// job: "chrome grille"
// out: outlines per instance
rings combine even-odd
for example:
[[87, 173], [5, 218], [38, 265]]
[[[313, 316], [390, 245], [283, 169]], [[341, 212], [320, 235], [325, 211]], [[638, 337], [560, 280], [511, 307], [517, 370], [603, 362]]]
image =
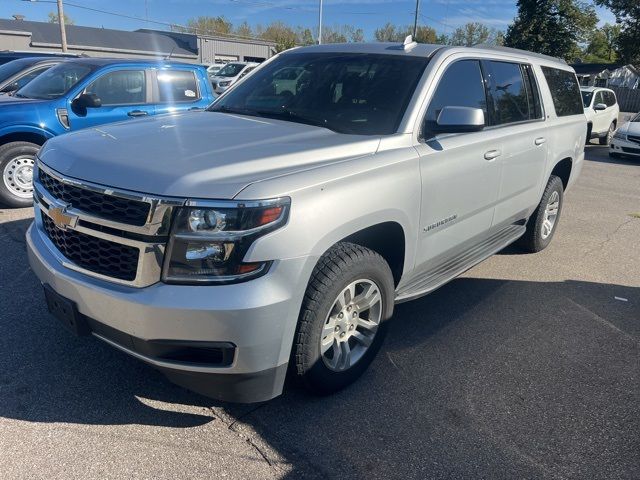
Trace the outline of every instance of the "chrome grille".
[[52, 219], [42, 212], [42, 219], [44, 230], [48, 237], [59, 251], [67, 258], [80, 267], [95, 273], [127, 281], [135, 280], [138, 264], [139, 252], [137, 248], [109, 241], [71, 230], [63, 230], [57, 227]]
[[111, 282], [143, 288], [159, 281], [174, 207], [185, 205], [186, 199], [150, 196], [134, 192], [107, 187], [66, 177], [51, 169], [38, 160], [34, 177], [34, 204], [36, 211], [36, 224], [49, 248], [56, 258], [64, 267]]
[[53, 197], [90, 214], [117, 222], [140, 226], [146, 224], [150, 209], [150, 203], [107, 195], [91, 190], [85, 189], [59, 180], [40, 169], [38, 174], [40, 183]]

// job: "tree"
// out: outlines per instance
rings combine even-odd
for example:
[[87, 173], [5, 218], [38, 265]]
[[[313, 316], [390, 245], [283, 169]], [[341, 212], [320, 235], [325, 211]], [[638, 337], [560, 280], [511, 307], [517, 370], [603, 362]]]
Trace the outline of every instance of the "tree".
[[298, 39], [296, 33], [292, 28], [280, 21], [275, 21], [264, 27], [258, 25], [255, 30], [259, 32], [260, 38], [276, 43], [276, 51], [279, 52], [295, 47]]
[[[59, 23], [59, 15], [51, 11], [48, 15], [49, 20], [47, 21], [50, 23]], [[69, 17], [65, 14], [63, 14], [63, 17], [65, 25], [73, 25], [75, 24], [74, 20]]]
[[477, 22], [471, 22], [457, 28], [451, 35], [449, 42], [451, 45], [464, 46], [471, 46], [488, 43], [491, 37], [495, 36], [496, 32], [491, 30], [487, 26]]
[[620, 25], [615, 25], [606, 24], [601, 28], [595, 30], [591, 35], [588, 43], [582, 55], [582, 61], [590, 63], [607, 63], [615, 61], [617, 57], [615, 50], [620, 31]]
[[213, 36], [218, 35], [228, 35], [232, 34], [233, 28], [232, 23], [223, 16], [212, 17], [208, 16], [200, 16], [200, 17], [189, 19], [187, 23], [187, 32], [191, 33], [209, 35]]
[[594, 7], [580, 0], [518, 0], [518, 13], [513, 23], [509, 26], [504, 40], [506, 46], [519, 48], [566, 59], [570, 61], [578, 48], [578, 44], [587, 40], [589, 35], [596, 26], [598, 20]]
[[607, 7], [613, 12], [620, 27], [620, 29], [616, 43], [618, 52], [624, 62], [640, 65], [640, 2], [637, 0], [595, 0], [596, 4]]
[[316, 43], [316, 39], [311, 29], [298, 26], [296, 34], [298, 44], [306, 46], [307, 45], [312, 45]]
[[398, 35], [397, 28], [393, 23], [387, 22], [384, 26], [375, 30], [374, 35], [377, 41], [382, 42], [393, 42], [398, 41]]
[[236, 26], [235, 33], [236, 35], [242, 37], [252, 37], [253, 33], [253, 32], [250, 25], [245, 21], [244, 22], [237, 27]]
[[352, 25], [344, 25], [337, 25], [332, 27], [328, 26], [323, 27], [322, 39], [323, 43], [335, 43], [358, 42], [364, 42], [364, 33], [362, 29], [356, 28]]

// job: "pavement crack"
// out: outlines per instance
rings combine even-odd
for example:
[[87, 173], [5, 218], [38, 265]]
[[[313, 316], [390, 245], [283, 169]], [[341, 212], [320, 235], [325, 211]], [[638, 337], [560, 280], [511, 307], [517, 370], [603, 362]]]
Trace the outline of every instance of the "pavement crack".
[[597, 246], [593, 248], [588, 250], [584, 255], [585, 257], [599, 250], [602, 250], [607, 243], [611, 241], [614, 236], [625, 226], [635, 220], [634, 218], [630, 218], [625, 221], [618, 225], [618, 226], [613, 232], [609, 233], [604, 241], [600, 242]]

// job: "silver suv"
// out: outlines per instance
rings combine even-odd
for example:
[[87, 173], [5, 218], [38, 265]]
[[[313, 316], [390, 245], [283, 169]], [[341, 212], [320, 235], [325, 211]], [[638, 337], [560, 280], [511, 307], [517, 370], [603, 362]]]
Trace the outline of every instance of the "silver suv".
[[[39, 154], [35, 178], [35, 221], [27, 233], [30, 264], [44, 285], [48, 308], [76, 334], [91, 334], [164, 372], [172, 381], [218, 399], [243, 402], [264, 401], [281, 394], [287, 372], [315, 392], [325, 394], [343, 388], [361, 375], [379, 350], [395, 304], [427, 294], [514, 241], [532, 253], [546, 248], [556, 231], [566, 190], [573, 184], [583, 165], [586, 124], [579, 88], [573, 70], [557, 59], [506, 49], [448, 47], [407, 42], [403, 45], [387, 44], [324, 45], [290, 50], [271, 59], [218, 99], [208, 111], [162, 116], [77, 132], [48, 141]], [[283, 69], [296, 72], [294, 86], [278, 87]]]

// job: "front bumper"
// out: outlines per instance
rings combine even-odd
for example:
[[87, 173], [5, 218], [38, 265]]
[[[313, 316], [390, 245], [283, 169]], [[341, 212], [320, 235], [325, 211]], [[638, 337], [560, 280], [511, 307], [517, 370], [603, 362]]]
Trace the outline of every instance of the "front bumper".
[[[43, 284], [48, 285], [58, 294], [75, 303], [79, 314], [88, 319], [92, 334], [121, 350], [159, 369], [173, 382], [216, 399], [249, 403], [271, 399], [282, 392], [291, 347], [306, 282], [299, 280], [308, 276], [315, 263], [309, 256], [275, 262], [267, 275], [243, 284], [211, 286], [170, 285], [159, 283], [143, 288], [120, 285], [65, 268], [40, 229], [33, 223], [27, 233], [28, 256], [31, 267]], [[233, 346], [233, 358], [224, 365], [199, 361], [183, 361], [156, 355], [158, 351], [146, 347], [150, 344], [164, 344], [172, 342], [187, 345], [200, 342], [219, 343]]]
[[609, 152], [621, 155], [625, 155], [637, 157], [640, 157], [640, 144], [626, 140], [618, 139], [614, 137], [610, 145]]

